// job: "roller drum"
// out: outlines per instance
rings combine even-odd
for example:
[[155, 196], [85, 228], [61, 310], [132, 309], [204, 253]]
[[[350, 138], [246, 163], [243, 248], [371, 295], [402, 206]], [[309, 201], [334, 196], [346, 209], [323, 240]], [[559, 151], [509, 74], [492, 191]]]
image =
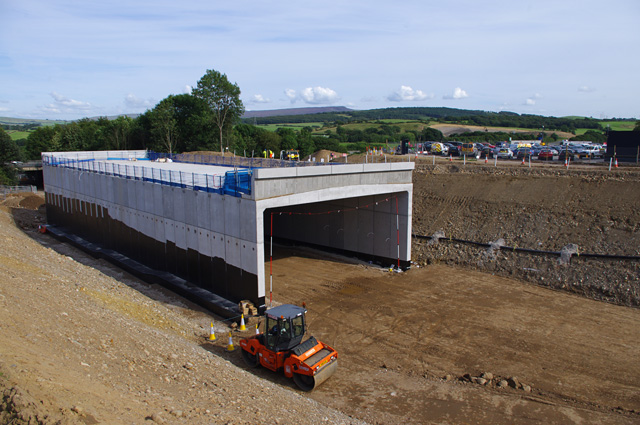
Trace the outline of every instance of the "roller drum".
[[338, 360], [336, 359], [331, 362], [322, 368], [313, 376], [305, 375], [294, 373], [293, 377], [294, 381], [299, 388], [304, 391], [310, 391], [320, 385], [335, 373], [337, 369], [338, 364]]

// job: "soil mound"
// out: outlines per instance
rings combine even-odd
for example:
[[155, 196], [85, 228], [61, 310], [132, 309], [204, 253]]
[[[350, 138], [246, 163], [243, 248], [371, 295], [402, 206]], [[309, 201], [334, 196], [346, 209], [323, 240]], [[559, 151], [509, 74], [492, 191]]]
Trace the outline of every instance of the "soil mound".
[[[597, 258], [589, 258], [580, 254], [597, 254], [640, 257], [640, 194], [637, 189], [640, 182], [640, 170], [630, 170], [611, 173], [593, 170], [569, 172], [548, 168], [528, 169], [474, 166], [418, 164], [414, 173], [413, 233], [429, 237], [439, 231], [445, 232], [439, 243], [428, 244], [414, 239], [413, 260], [420, 265], [439, 263], [463, 266], [520, 279], [556, 289], [560, 289], [619, 304], [633, 306], [640, 306], [640, 261]], [[559, 252], [572, 244], [577, 245], [577, 250], [568, 263], [553, 255], [538, 255], [502, 250], [487, 251], [486, 247], [449, 241], [450, 238], [487, 244], [503, 239], [503, 245], [539, 251]]]

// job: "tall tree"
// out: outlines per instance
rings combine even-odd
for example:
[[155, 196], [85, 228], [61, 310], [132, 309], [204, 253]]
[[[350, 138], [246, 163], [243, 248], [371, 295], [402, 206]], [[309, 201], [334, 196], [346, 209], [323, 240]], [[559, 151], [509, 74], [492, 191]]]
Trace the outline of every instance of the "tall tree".
[[119, 116], [114, 120], [108, 121], [106, 134], [112, 145], [116, 149], [121, 150], [119, 149], [126, 150], [128, 147], [128, 142], [133, 121], [129, 116]]
[[20, 153], [19, 149], [17, 145], [12, 139], [10, 135], [1, 128], [0, 129], [0, 164], [10, 162], [15, 160], [16, 161], [20, 159]]
[[154, 137], [165, 150], [171, 155], [175, 150], [177, 142], [177, 125], [175, 115], [175, 110], [170, 99], [167, 98], [162, 101], [152, 110], [150, 115], [152, 128], [151, 132]]
[[11, 165], [11, 161], [15, 161], [20, 160], [20, 150], [9, 134], [0, 127], [0, 184], [15, 184], [15, 170]]
[[57, 126], [51, 126], [39, 127], [30, 133], [25, 144], [25, 151], [27, 159], [32, 160], [37, 160], [41, 158], [41, 152], [56, 152], [59, 148], [59, 142], [61, 130], [61, 126], [55, 125]]
[[197, 86], [192, 92], [193, 95], [204, 100], [212, 112], [212, 119], [219, 132], [220, 144], [220, 151], [224, 154], [223, 133], [226, 127], [232, 126], [235, 121], [244, 113], [244, 106], [240, 98], [241, 91], [237, 84], [229, 82], [226, 75], [214, 70], [207, 70], [204, 76], [198, 81]]

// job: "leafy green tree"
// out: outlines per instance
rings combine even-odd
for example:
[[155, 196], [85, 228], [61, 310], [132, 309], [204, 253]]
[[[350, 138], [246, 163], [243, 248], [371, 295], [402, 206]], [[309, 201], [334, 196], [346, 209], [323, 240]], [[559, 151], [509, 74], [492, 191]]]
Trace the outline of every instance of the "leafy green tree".
[[584, 134], [568, 139], [571, 141], [589, 141], [597, 143], [605, 143], [607, 138], [606, 135], [598, 131], [592, 130], [587, 130]]
[[312, 131], [310, 127], [305, 127], [300, 130], [297, 136], [298, 136], [298, 141], [297, 141], [300, 152], [300, 157], [301, 159], [312, 154], [316, 151], [316, 147], [311, 135]]
[[292, 150], [298, 148], [298, 144], [296, 132], [293, 129], [280, 127], [275, 131], [281, 138], [281, 148], [285, 150]]
[[436, 129], [428, 127], [429, 128], [425, 128], [422, 132], [422, 139], [425, 141], [441, 141], [445, 138], [442, 132]]
[[26, 158], [30, 160], [40, 160], [42, 152], [51, 152], [56, 151], [59, 147], [56, 139], [59, 139], [59, 135], [56, 134], [56, 130], [59, 126], [45, 126], [43, 127], [39, 127], [29, 134], [25, 147]]
[[0, 164], [9, 163], [12, 161], [19, 161], [21, 156], [20, 151], [16, 143], [12, 139], [10, 135], [2, 129], [0, 127]]
[[415, 142], [416, 138], [415, 134], [411, 132], [405, 132], [400, 135], [400, 139], [403, 141], [411, 142], [411, 143]]
[[637, 121], [636, 123], [633, 131], [640, 131], [640, 121]]
[[107, 123], [102, 122], [104, 126], [104, 131], [111, 147], [115, 149], [124, 150], [128, 149], [131, 128], [134, 126], [131, 118], [126, 116], [118, 116], [115, 120], [107, 121]]
[[166, 98], [159, 103], [149, 114], [151, 126], [151, 133], [153, 138], [162, 149], [170, 154], [174, 153], [177, 143], [177, 122], [175, 116], [175, 110], [169, 98]]
[[60, 126], [60, 149], [68, 151], [100, 150], [104, 146], [100, 128], [95, 120], [84, 119]]
[[1, 128], [0, 129], [0, 184], [7, 185], [15, 184], [16, 179], [15, 170], [11, 164], [11, 162], [20, 160], [20, 151], [16, 143], [12, 139], [10, 135]]
[[245, 109], [240, 97], [241, 90], [236, 83], [232, 84], [228, 79], [226, 75], [214, 70], [207, 70], [205, 74], [197, 83], [197, 87], [193, 89], [192, 94], [197, 97], [205, 101], [212, 113], [212, 120], [219, 132], [220, 144], [220, 151], [224, 154], [223, 136], [224, 130], [233, 125], [242, 115]]

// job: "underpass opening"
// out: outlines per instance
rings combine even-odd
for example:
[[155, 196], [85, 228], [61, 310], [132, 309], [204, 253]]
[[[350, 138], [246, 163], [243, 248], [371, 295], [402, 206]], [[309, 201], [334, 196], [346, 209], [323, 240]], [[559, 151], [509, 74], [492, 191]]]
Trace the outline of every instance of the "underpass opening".
[[385, 267], [398, 267], [403, 270], [410, 266], [410, 244], [407, 244], [410, 226], [407, 226], [409, 197], [407, 192], [390, 193], [330, 200], [321, 202], [294, 204], [281, 207], [265, 209], [263, 213], [264, 232], [265, 262], [270, 260], [272, 253], [272, 243], [290, 246], [305, 246], [329, 253], [356, 258], [360, 260]]

